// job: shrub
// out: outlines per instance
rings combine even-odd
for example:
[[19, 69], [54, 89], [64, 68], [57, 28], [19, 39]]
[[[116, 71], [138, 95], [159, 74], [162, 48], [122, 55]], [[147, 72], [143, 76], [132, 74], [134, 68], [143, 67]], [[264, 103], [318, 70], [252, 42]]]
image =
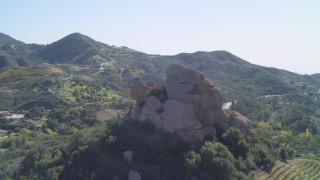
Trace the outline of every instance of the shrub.
[[222, 136], [222, 141], [228, 148], [231, 153], [237, 158], [240, 156], [244, 158], [246, 158], [247, 155], [250, 150], [250, 145], [247, 140], [245, 136], [239, 129], [235, 128], [229, 128]]
[[218, 142], [205, 142], [205, 143], [200, 150], [200, 152], [202, 159], [202, 168], [213, 177], [217, 177], [219, 179], [229, 179], [233, 176], [236, 171], [236, 169], [234, 165], [235, 161], [235, 160], [232, 154], [228, 151], [227, 147], [222, 144]]
[[184, 166], [186, 170], [186, 173], [192, 175], [193, 175], [197, 174], [199, 170], [199, 166], [201, 162], [201, 158], [200, 154], [199, 154], [194, 151], [190, 151], [184, 154]]
[[286, 162], [288, 159], [292, 159], [293, 158], [295, 154], [295, 150], [293, 148], [287, 147], [282, 147], [280, 150], [280, 158], [284, 161]]

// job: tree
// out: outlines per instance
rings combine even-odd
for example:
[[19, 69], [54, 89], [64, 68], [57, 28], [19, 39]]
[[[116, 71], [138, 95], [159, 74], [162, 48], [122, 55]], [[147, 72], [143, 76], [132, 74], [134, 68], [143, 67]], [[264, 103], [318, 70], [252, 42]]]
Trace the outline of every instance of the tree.
[[293, 148], [287, 147], [282, 147], [280, 150], [280, 157], [285, 163], [288, 159], [292, 159], [293, 158], [295, 154], [295, 150]]
[[218, 142], [207, 142], [201, 147], [200, 152], [202, 160], [202, 167], [206, 172], [210, 174], [211, 177], [216, 177], [219, 179], [229, 179], [234, 176], [237, 171], [234, 164], [235, 164], [235, 160], [233, 156], [230, 151], [228, 151], [227, 147], [222, 144]]
[[275, 159], [269, 154], [261, 147], [255, 147], [255, 153], [254, 151], [255, 158], [254, 156], [255, 160], [255, 161], [258, 166], [258, 167], [262, 167], [266, 169], [268, 169], [274, 166], [275, 162]]
[[36, 117], [38, 118], [44, 115], [45, 113], [45, 108], [41, 107], [34, 107], [36, 108], [32, 108], [26, 115], [27, 118], [36, 118]]
[[247, 155], [250, 150], [250, 145], [247, 141], [247, 140], [245, 136], [239, 129], [235, 128], [229, 128], [222, 136], [222, 140], [224, 144], [225, 144], [233, 155], [237, 158], [240, 156], [244, 158], [246, 158]]
[[190, 151], [184, 154], [184, 166], [186, 170], [187, 173], [191, 175], [193, 175], [197, 173], [198, 173], [199, 169], [199, 166], [201, 162], [201, 158], [200, 154], [199, 154], [194, 151]]

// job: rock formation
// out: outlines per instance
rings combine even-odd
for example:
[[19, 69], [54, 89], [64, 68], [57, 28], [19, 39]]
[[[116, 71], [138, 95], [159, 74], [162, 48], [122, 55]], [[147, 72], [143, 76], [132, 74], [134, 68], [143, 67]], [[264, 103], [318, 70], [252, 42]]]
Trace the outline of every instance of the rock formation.
[[133, 154], [133, 151], [129, 150], [124, 152], [123, 151], [123, 156], [127, 163], [131, 163]]
[[231, 127], [236, 127], [243, 133], [251, 137], [253, 137], [253, 133], [250, 129], [251, 125], [251, 121], [246, 117], [241, 115], [240, 113], [236, 111], [232, 111], [231, 116], [230, 114], [229, 125]]
[[141, 180], [141, 176], [137, 171], [131, 170], [130, 169], [128, 176], [128, 180]]
[[164, 87], [152, 83], [141, 83], [134, 86], [131, 91], [130, 95], [137, 103], [130, 111], [130, 120], [148, 121], [153, 124], [158, 128], [162, 129], [167, 132], [178, 134], [183, 139], [191, 143], [198, 143], [203, 141], [206, 136], [215, 135], [216, 128], [226, 129], [230, 127], [237, 127], [244, 133], [250, 136], [254, 136], [251, 131], [250, 120], [243, 116], [237, 112], [230, 112], [228, 113], [222, 110], [222, 98], [219, 91], [209, 79], [205, 78], [203, 74], [197, 71], [189, 69], [177, 64], [171, 64], [167, 70], [167, 75]]

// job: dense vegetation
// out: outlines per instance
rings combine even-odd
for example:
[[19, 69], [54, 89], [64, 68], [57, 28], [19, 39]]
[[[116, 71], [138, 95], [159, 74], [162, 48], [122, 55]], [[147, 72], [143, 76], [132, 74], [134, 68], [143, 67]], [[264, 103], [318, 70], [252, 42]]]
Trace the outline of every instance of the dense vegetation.
[[232, 108], [241, 112], [249, 117], [254, 122], [254, 126], [256, 130], [256, 134], [260, 137], [272, 137], [267, 140], [275, 147], [284, 146], [288, 146], [295, 149], [297, 151], [297, 155], [317, 159], [320, 155], [320, 150], [319, 142], [320, 138], [319, 134], [320, 126], [320, 95], [317, 89], [313, 87], [303, 86], [305, 93], [297, 94], [289, 94], [284, 96], [262, 97], [250, 97], [252, 98], [243, 97], [237, 100], [232, 107]]
[[[55, 120], [50, 120], [47, 125], [37, 129], [20, 128], [17, 134], [1, 142], [1, 148], [4, 149], [1, 155], [0, 174], [2, 179], [6, 178], [49, 179], [111, 179], [116, 177], [120, 179], [127, 179], [129, 169], [137, 170], [144, 179], [178, 179], [182, 177], [185, 179], [210, 179], [215, 176], [219, 179], [251, 179], [255, 176], [251, 172], [259, 168], [267, 168], [272, 167], [275, 161], [267, 148], [263, 147], [263, 143], [252, 143], [237, 129], [231, 128], [222, 135], [222, 142], [217, 142], [212, 140], [197, 148], [192, 149], [178, 137], [172, 134], [168, 134], [158, 130], [151, 124], [134, 122], [125, 124], [120, 127], [111, 122], [105, 123], [98, 123], [82, 130], [65, 124], [56, 124], [59, 128], [52, 124]], [[131, 163], [127, 163], [124, 159], [122, 153], [131, 149], [134, 153], [133, 158]], [[240, 152], [227, 150], [235, 148], [240, 148]], [[59, 114], [57, 111], [52, 114]]]

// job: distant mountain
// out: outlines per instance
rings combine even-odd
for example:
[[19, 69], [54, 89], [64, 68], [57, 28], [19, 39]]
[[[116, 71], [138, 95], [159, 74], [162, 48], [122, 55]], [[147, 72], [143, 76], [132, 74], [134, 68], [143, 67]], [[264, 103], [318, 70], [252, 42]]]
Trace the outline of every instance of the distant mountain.
[[8, 43], [24, 43], [22, 42], [17, 40], [11, 37], [10, 36], [0, 32], [0, 46], [1, 46]]
[[[141, 81], [148, 81], [152, 80], [158, 83], [164, 83], [165, 71], [171, 63], [176, 63], [184, 65], [185, 67], [195, 69], [202, 72], [216, 84], [220, 88], [223, 93], [225, 100], [232, 100], [237, 98], [237, 96], [248, 96], [277, 95], [303, 91], [301, 87], [305, 85], [314, 86], [320, 86], [320, 80], [319, 75], [302, 75], [279, 69], [260, 66], [252, 64], [226, 51], [201, 52], [191, 53], [183, 53], [172, 56], [151, 55], [136, 51], [126, 47], [121, 47], [111, 46], [94, 40], [87, 36], [77, 33], [73, 33], [55, 42], [48, 45], [27, 44], [15, 43], [3, 45], [0, 50], [0, 72], [12, 68], [16, 68], [22, 65], [27, 66], [35, 62], [48, 62], [54, 64], [70, 64], [86, 66], [90, 69], [76, 73], [89, 76], [100, 81], [121, 92], [127, 93], [134, 83]], [[107, 63], [102, 68], [98, 68], [102, 63]], [[125, 72], [126, 76], [121, 76], [121, 72]]]
[[34, 53], [42, 47], [42, 45], [32, 44], [26, 44], [9, 36], [2, 33], [0, 33], [0, 72], [2, 72], [9, 69], [13, 69], [18, 68], [21, 66], [27, 66], [31, 65], [39, 59], [34, 56], [31, 55]]
[[38, 53], [38, 57], [48, 61], [50, 63], [67, 63], [86, 64], [90, 62], [92, 57], [96, 55], [103, 56], [101, 49], [104, 45], [86, 36], [79, 33], [73, 33], [53, 43], [48, 45], [41, 49]]
[[241, 95], [251, 96], [262, 95], [278, 95], [301, 91], [302, 84], [310, 85], [314, 85], [318, 83], [314, 79], [307, 75], [302, 75], [279, 69], [260, 66], [252, 64], [226, 51], [214, 51], [212, 52], [183, 53], [173, 56], [160, 56], [150, 57], [147, 59], [135, 59], [130, 62], [122, 62], [122, 64], [127, 64], [128, 68], [144, 70], [146, 74], [139, 78], [154, 79], [164, 79], [165, 71], [169, 64], [174, 63], [178, 63], [190, 68], [195, 69], [202, 72], [216, 84], [221, 90], [227, 99], [236, 99], [236, 96]]
[[316, 81], [320, 83], [320, 73], [315, 74], [311, 75], [312, 78]]

